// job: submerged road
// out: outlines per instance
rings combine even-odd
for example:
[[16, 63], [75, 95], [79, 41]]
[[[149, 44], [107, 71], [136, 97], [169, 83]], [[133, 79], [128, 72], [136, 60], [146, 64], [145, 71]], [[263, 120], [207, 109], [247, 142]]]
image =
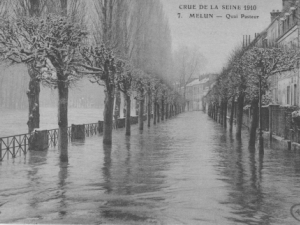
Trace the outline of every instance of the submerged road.
[[24, 223], [115, 224], [262, 224], [295, 224], [300, 223], [291, 215], [290, 210], [293, 205], [300, 203], [300, 154], [293, 151], [266, 149], [263, 157], [247, 148], [247, 132], [243, 132], [243, 139], [240, 143], [227, 131], [202, 112], [185, 113], [145, 130], [141, 133], [133, 126], [132, 136], [126, 139], [123, 128], [113, 132], [114, 144], [110, 147], [102, 147], [102, 136], [89, 137], [83, 142], [72, 143], [69, 149], [69, 164], [60, 163], [57, 149], [50, 149], [44, 152], [30, 152], [26, 158], [20, 157], [0, 162], [0, 223]]

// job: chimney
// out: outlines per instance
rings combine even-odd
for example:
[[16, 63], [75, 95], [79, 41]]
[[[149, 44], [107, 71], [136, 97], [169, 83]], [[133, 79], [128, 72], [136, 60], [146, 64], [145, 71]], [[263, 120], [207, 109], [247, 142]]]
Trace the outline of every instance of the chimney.
[[273, 22], [277, 16], [279, 16], [281, 12], [278, 11], [280, 10], [275, 11], [274, 9], [270, 14], [271, 14], [271, 22]]

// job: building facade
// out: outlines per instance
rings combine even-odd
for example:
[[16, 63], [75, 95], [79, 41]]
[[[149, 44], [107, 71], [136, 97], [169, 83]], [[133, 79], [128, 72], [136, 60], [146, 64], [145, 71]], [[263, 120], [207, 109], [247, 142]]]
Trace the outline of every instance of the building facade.
[[209, 78], [205, 78], [203, 79], [197, 79], [187, 84], [186, 89], [186, 110], [189, 111], [197, 111], [202, 110], [202, 99], [206, 90], [206, 85], [209, 81]]
[[[261, 33], [256, 37], [252, 44], [253, 44], [259, 47], [271, 47], [275, 46], [280, 47], [287, 51], [294, 48], [299, 48], [299, 31], [300, 17], [299, 19], [300, 11], [300, 3], [295, 0], [282, 0], [283, 6], [282, 11], [271, 11], [271, 22], [269, 26]], [[276, 104], [285, 105], [300, 105], [299, 78], [299, 68], [291, 71], [280, 73], [274, 75], [269, 78], [270, 86], [270, 95], [272, 98], [272, 103]]]

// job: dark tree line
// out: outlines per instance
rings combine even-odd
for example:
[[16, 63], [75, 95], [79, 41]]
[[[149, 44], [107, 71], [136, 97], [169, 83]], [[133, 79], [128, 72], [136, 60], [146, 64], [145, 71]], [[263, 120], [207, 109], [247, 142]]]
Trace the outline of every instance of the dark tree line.
[[[268, 92], [270, 83], [269, 78], [275, 74], [295, 69], [297, 66], [297, 61], [299, 57], [299, 53], [297, 49], [286, 50], [279, 47], [263, 47], [249, 46], [251, 47], [240, 49], [236, 49], [229, 60], [227, 65], [218, 76], [216, 84], [209, 93], [207, 97], [209, 115], [211, 116], [226, 127], [227, 123], [227, 114], [229, 104], [230, 106], [230, 118], [229, 123], [231, 132], [233, 125], [234, 105], [236, 105], [236, 137], [240, 139], [243, 123], [244, 106], [251, 106], [252, 114], [252, 118], [250, 128], [249, 147], [253, 148], [255, 146], [257, 130], [259, 126], [259, 104], [267, 104], [272, 99], [268, 99]], [[261, 89], [261, 99], [259, 94]]]

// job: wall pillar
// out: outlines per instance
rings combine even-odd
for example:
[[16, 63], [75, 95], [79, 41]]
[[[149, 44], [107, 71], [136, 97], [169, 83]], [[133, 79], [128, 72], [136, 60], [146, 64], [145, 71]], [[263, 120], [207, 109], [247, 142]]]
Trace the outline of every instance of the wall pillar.
[[29, 140], [29, 150], [42, 151], [47, 150], [49, 146], [49, 142], [48, 131], [46, 130], [34, 130], [31, 134]]
[[103, 133], [103, 121], [98, 121], [98, 133]]
[[85, 139], [85, 127], [84, 123], [83, 125], [76, 125], [72, 124], [71, 127], [71, 140], [80, 140]]

